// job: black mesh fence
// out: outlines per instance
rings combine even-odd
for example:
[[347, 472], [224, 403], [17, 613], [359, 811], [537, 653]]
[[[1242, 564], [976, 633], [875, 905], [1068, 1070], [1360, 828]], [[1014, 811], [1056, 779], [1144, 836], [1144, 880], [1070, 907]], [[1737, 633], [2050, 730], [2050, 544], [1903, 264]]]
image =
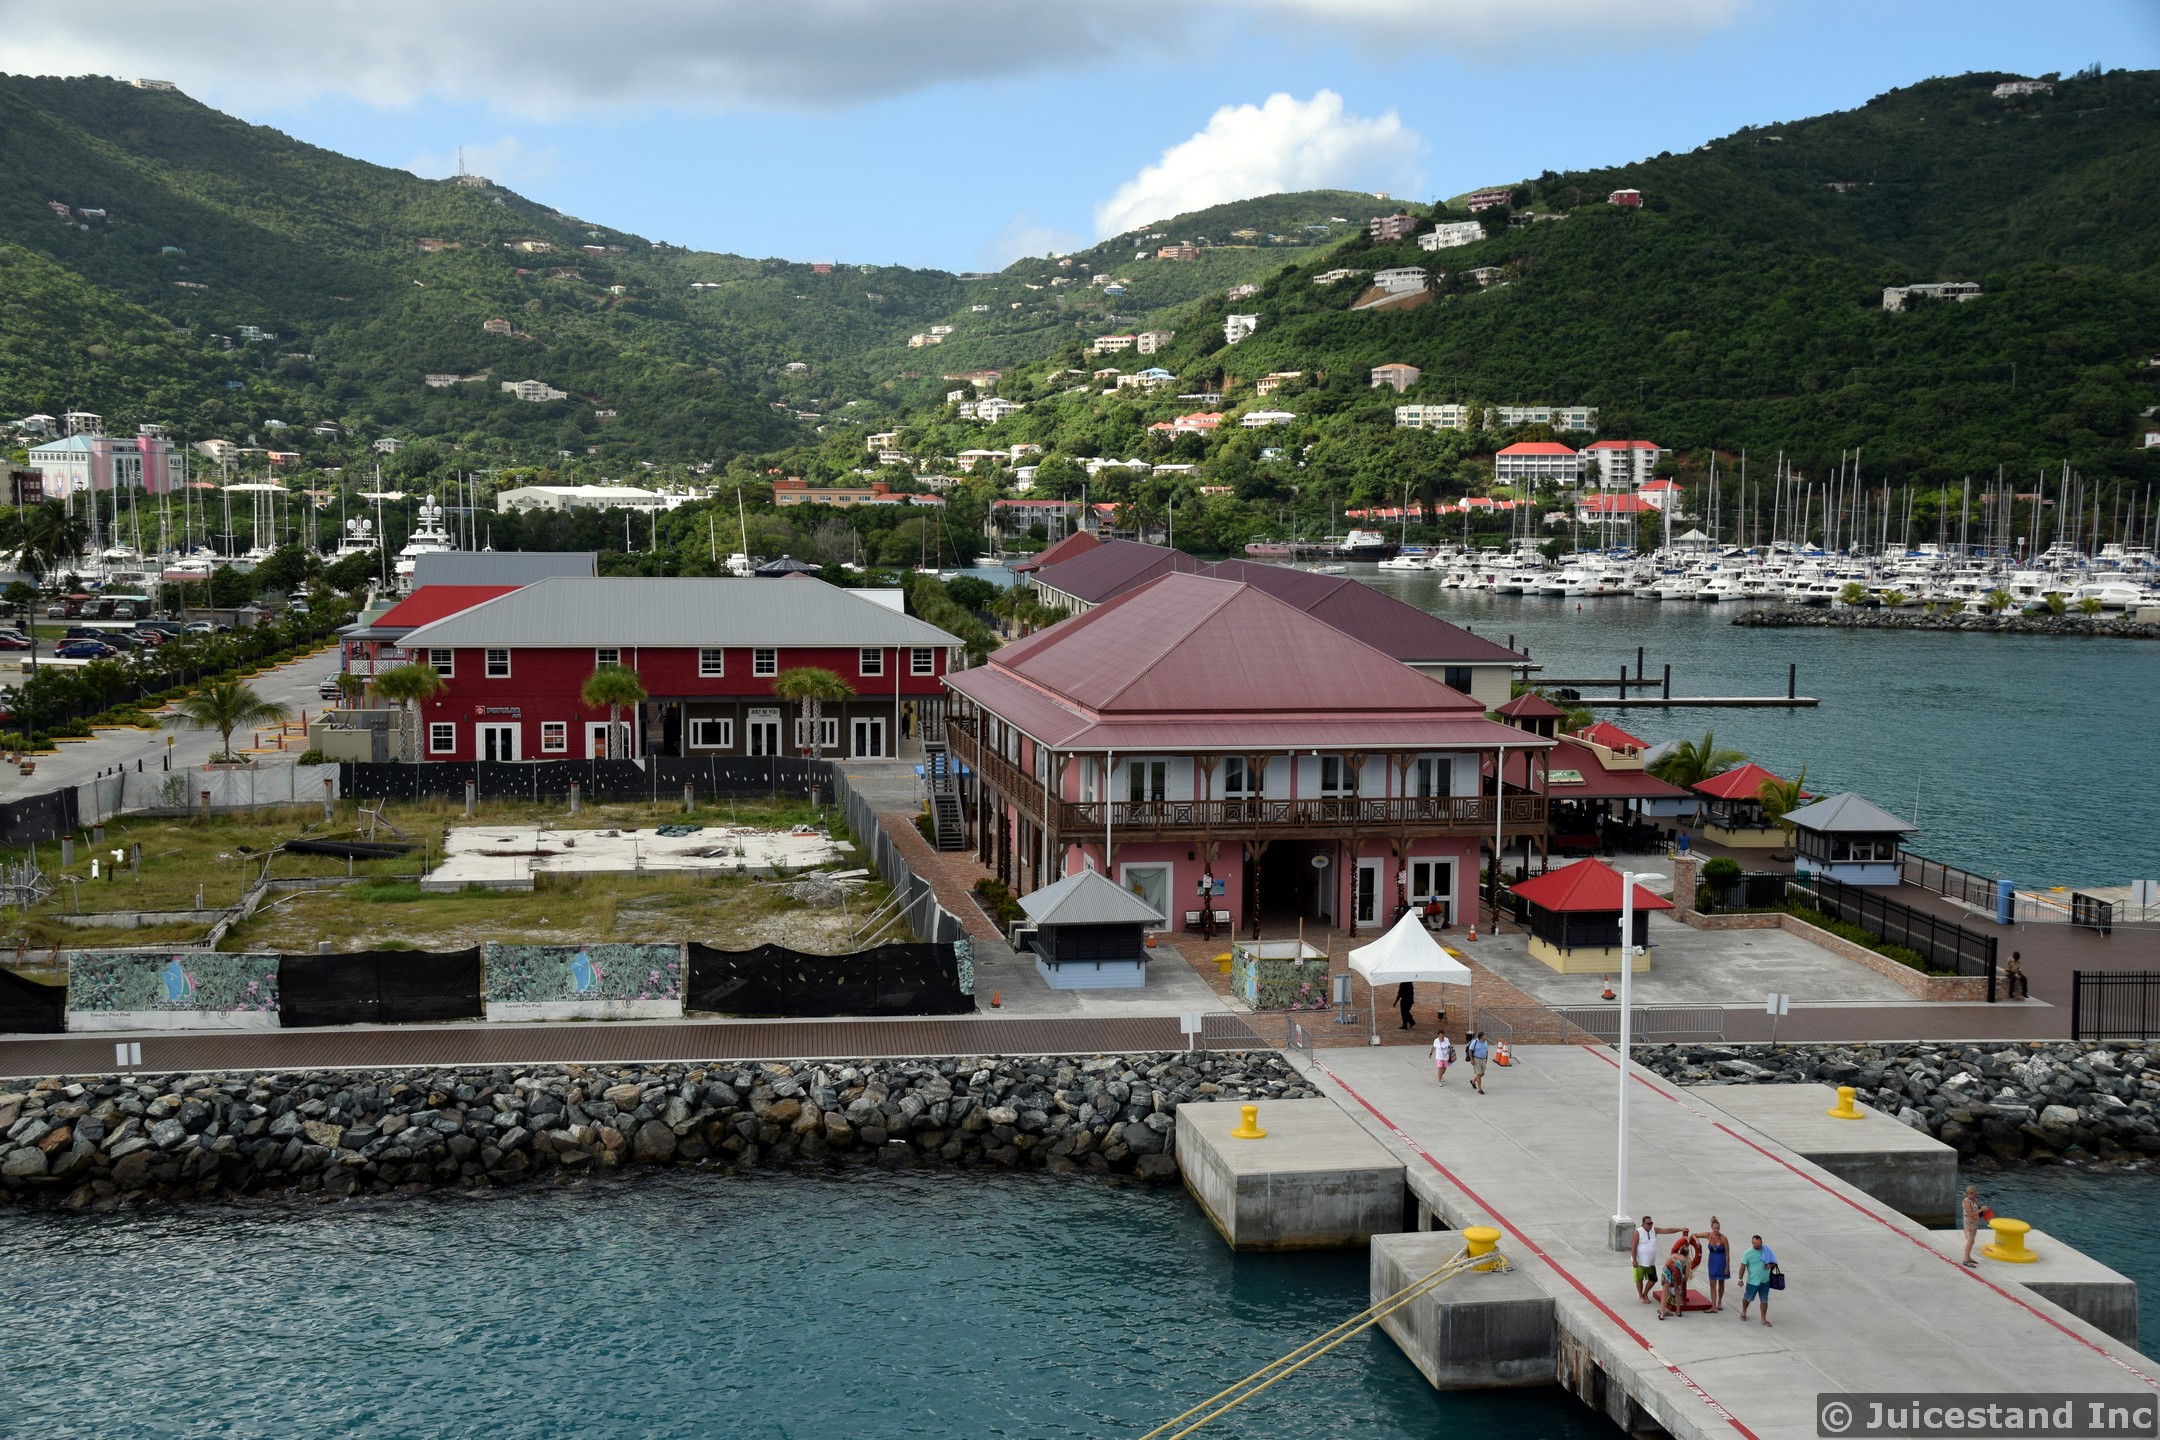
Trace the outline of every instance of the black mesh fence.
[[678, 800], [686, 783], [700, 796], [809, 795], [814, 787], [831, 799], [834, 770], [832, 763], [788, 757], [711, 757], [697, 758], [656, 757], [645, 760], [553, 760], [500, 762], [346, 763], [340, 766], [340, 794], [363, 800], [463, 800], [467, 783], [475, 783], [480, 801], [566, 802], [574, 781], [585, 801], [664, 801]]
[[950, 944], [892, 944], [843, 955], [815, 955], [771, 944], [735, 953], [693, 943], [689, 951], [684, 997], [685, 1009], [755, 1017], [799, 1017], [841, 1015], [933, 1015], [971, 1013], [975, 1007], [972, 996], [963, 992], [954, 947]]
[[480, 1018], [483, 1014], [481, 950], [477, 947], [452, 952], [384, 951], [282, 955], [279, 960], [280, 1026], [303, 1027], [368, 1023], [392, 1024]]
[[0, 970], [0, 1033], [60, 1034], [64, 1029], [67, 990], [64, 985], [45, 985], [27, 979], [5, 970]]
[[14, 846], [59, 838], [74, 831], [78, 824], [78, 795], [75, 787], [70, 786], [0, 805], [0, 845]]

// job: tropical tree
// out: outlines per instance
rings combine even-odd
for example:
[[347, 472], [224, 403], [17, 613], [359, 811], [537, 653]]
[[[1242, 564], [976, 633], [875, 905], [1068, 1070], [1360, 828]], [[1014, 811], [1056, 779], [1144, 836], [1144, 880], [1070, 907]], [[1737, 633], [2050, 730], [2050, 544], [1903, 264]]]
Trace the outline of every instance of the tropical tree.
[[1650, 773], [1672, 784], [1687, 788], [1744, 762], [1747, 757], [1742, 751], [1717, 746], [1712, 731], [1706, 731], [1700, 741], [1679, 741], [1649, 765]]
[[1903, 607], [1909, 598], [1903, 590], [1891, 589], [1883, 592], [1880, 598], [1884, 607], [1893, 609]]
[[445, 687], [445, 680], [432, 666], [407, 662], [376, 675], [373, 687], [377, 696], [400, 707], [400, 755], [417, 763], [419, 759], [416, 726], [417, 706], [440, 694]]
[[802, 709], [802, 725], [808, 736], [814, 758], [822, 758], [822, 704], [828, 701], [839, 702], [853, 697], [856, 693], [853, 687], [831, 670], [818, 667], [797, 667], [781, 672], [774, 678], [773, 689], [776, 698], [799, 703]]
[[1858, 582], [1847, 582], [1841, 589], [1839, 595], [1840, 602], [1848, 607], [1858, 606], [1866, 597], [1866, 588]]
[[1804, 789], [1806, 770], [1804, 766], [1791, 781], [1771, 776], [1759, 784], [1755, 797], [1765, 816], [1783, 830], [1789, 843], [1794, 828], [1786, 817], [1805, 803]]
[[[59, 499], [49, 499], [25, 508], [21, 513], [16, 567], [30, 578], [34, 589], [42, 587], [45, 578], [57, 570], [69, 569], [78, 564], [91, 536], [87, 516], [74, 513]], [[33, 670], [37, 664], [35, 614], [31, 614], [25, 627], [31, 641], [30, 664]]]
[[1997, 588], [1989, 591], [1983, 599], [1983, 607], [1989, 614], [1998, 614], [2014, 605], [2014, 596], [2005, 589]]
[[218, 731], [221, 747], [217, 760], [233, 761], [231, 736], [237, 728], [281, 724], [291, 713], [286, 705], [268, 700], [246, 682], [234, 679], [219, 679], [208, 682], [176, 702], [164, 719], [168, 727]]
[[648, 693], [635, 672], [619, 663], [598, 666], [582, 687], [581, 696], [587, 708], [607, 708], [609, 718], [608, 727], [607, 758], [627, 758], [628, 745], [620, 734], [620, 713], [624, 706], [634, 707], [645, 702]]
[[2046, 593], [2043, 598], [2046, 609], [2051, 616], [2062, 616], [2069, 609], [2069, 602], [2067, 596], [2060, 592], [2051, 591]]
[[2076, 601], [2076, 607], [2081, 614], [2089, 617], [2099, 615], [2104, 607], [2102, 602], [2098, 597], [2088, 596]]
[[356, 672], [342, 671], [333, 678], [338, 690], [341, 703], [349, 707], [353, 706], [364, 692], [367, 684], [366, 677]]

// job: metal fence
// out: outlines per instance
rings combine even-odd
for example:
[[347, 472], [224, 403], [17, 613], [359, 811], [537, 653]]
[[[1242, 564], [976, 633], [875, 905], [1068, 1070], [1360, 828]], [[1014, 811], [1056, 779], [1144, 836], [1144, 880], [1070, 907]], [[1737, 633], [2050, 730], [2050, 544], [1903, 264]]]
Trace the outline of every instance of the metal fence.
[[1998, 882], [1993, 879], [1906, 851], [1901, 858], [1901, 877], [1904, 882], [1956, 900], [1992, 911], [1997, 903]]
[[858, 846], [899, 899], [900, 910], [912, 934], [925, 943], [950, 943], [964, 940], [967, 934], [959, 918], [943, 907], [929, 881], [916, 876], [890, 835], [883, 828], [867, 797], [847, 785], [844, 777], [835, 773], [833, 780], [837, 787], [845, 818]]
[[644, 801], [655, 804], [679, 798], [686, 783], [700, 796], [807, 796], [815, 789], [832, 796], [836, 769], [831, 762], [784, 757], [713, 756], [702, 758], [655, 757], [639, 760], [547, 760], [494, 762], [346, 763], [339, 767], [341, 794], [357, 799], [463, 799], [468, 781], [474, 783], [479, 800], [565, 802], [575, 781], [584, 801]]
[[1706, 913], [1780, 909], [1785, 901], [1791, 876], [1778, 872], [1748, 872], [1720, 889], [1715, 882], [1705, 881], [1708, 903], [1700, 907]]
[[1827, 915], [1870, 932], [1883, 941], [1916, 950], [1930, 972], [1986, 978], [1988, 1001], [1996, 1000], [1997, 937], [1967, 929], [1941, 917], [1898, 903], [1870, 890], [1848, 886], [1816, 876], [1792, 881], [1793, 896]]
[[2073, 971], [2072, 1040], [2146, 1041], [2160, 1038], [2160, 972], [2097, 972]]
[[1285, 1048], [1294, 1054], [1301, 1054], [1308, 1063], [1314, 1061], [1314, 1038], [1312, 1032], [1299, 1021], [1292, 1017], [1288, 1022]]
[[[1630, 1043], [1658, 1044], [1687, 1042], [1718, 1043], [1725, 1039], [1724, 1008], [1717, 1006], [1652, 1005], [1631, 1007]], [[1619, 1044], [1622, 1012], [1617, 1005], [1551, 1007], [1569, 1029], [1580, 1031], [1605, 1044]]]
[[2071, 924], [2092, 930], [2103, 936], [2111, 935], [2114, 907], [2111, 903], [2080, 893], [2072, 893], [2071, 898], [2071, 909], [2070, 918]]

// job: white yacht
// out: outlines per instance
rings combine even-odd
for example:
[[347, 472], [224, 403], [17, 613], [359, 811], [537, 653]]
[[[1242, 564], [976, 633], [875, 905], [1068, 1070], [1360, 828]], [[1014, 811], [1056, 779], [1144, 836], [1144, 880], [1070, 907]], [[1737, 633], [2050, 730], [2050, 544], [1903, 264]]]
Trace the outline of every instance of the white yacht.
[[456, 551], [457, 547], [447, 528], [446, 515], [439, 502], [432, 497], [424, 497], [415, 527], [404, 547], [399, 551], [394, 564], [394, 573], [400, 589], [409, 588], [417, 560], [421, 555]]

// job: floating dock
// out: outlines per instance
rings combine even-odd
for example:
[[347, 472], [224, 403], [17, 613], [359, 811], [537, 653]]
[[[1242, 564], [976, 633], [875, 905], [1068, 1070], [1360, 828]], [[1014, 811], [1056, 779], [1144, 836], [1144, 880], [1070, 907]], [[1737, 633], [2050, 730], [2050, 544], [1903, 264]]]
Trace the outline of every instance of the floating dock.
[[1307, 1100], [1292, 1124], [1273, 1124], [1292, 1104], [1259, 1106], [1265, 1140], [1230, 1140], [1231, 1107], [1180, 1107], [1178, 1157], [1189, 1179], [1230, 1161], [1249, 1178], [1238, 1229], [1279, 1236], [1326, 1186], [1324, 1154], [1349, 1146], [1358, 1190], [1373, 1193], [1371, 1152], [1344, 1139], [1360, 1133], [1400, 1164], [1407, 1212], [1397, 1233], [1375, 1232], [1368, 1257], [1373, 1295], [1391, 1294], [1457, 1252], [1466, 1226], [1496, 1226], [1508, 1272], [1458, 1276], [1390, 1316], [1383, 1326], [1435, 1387], [1466, 1390], [1557, 1383], [1633, 1434], [1661, 1432], [1694, 1440], [1814, 1440], [1820, 1395], [1921, 1390], [1978, 1394], [2098, 1393], [2152, 1397], [2160, 1384], [2137, 1349], [2135, 1284], [2049, 1237], [2031, 1236], [2037, 1262], [1959, 1265], [1962, 1236], [1929, 1229], [1956, 1183], [1954, 1151], [1878, 1113], [1848, 1122], [1823, 1116], [1834, 1097], [1821, 1086], [1676, 1087], [1637, 1067], [1632, 1074], [1628, 1212], [1700, 1232], [1718, 1215], [1736, 1258], [1754, 1233], [1764, 1236], [1790, 1280], [1774, 1297], [1770, 1327], [1739, 1320], [1740, 1282], [1731, 1283], [1724, 1313], [1693, 1312], [1662, 1323], [1634, 1292], [1628, 1255], [1615, 1247], [1618, 1056], [1602, 1045], [1518, 1050], [1512, 1067], [1491, 1069], [1483, 1096], [1459, 1081], [1438, 1088], [1421, 1052], [1390, 1048], [1322, 1052], [1311, 1068], [1336, 1115]]

